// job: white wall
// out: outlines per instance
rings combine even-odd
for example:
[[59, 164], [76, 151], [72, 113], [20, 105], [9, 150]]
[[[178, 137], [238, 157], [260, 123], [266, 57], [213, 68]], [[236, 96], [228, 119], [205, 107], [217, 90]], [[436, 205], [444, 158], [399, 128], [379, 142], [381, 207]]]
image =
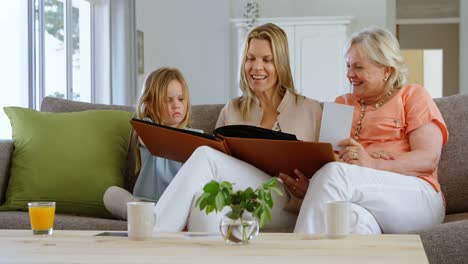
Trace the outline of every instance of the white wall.
[[[137, 29], [144, 31], [145, 53], [144, 59], [145, 75], [140, 75], [138, 83], [140, 88], [144, 78], [152, 69], [167, 65], [179, 67], [187, 78], [193, 104], [210, 103], [224, 103], [233, 96], [232, 91], [236, 89], [229, 85], [237, 73], [238, 69], [232, 69], [235, 62], [232, 57], [236, 48], [234, 27], [230, 22], [230, 18], [241, 18], [246, 0], [140, 0], [136, 0], [136, 19]], [[261, 17], [312, 16], [354, 16], [354, 24], [350, 25], [352, 31], [371, 25], [385, 27], [393, 31], [395, 27], [391, 22], [394, 17], [394, 0], [258, 0]]]
[[397, 9], [396, 0], [387, 0], [386, 3], [386, 28], [391, 32], [394, 34], [396, 34], [396, 25], [397, 13]]
[[228, 99], [230, 75], [229, 62], [230, 47], [229, 26], [229, 0], [169, 0], [136, 0], [136, 21], [137, 29], [144, 31], [144, 57], [145, 75], [139, 75], [138, 84], [141, 90], [144, 77], [153, 70], [162, 66], [169, 66], [178, 67], [183, 73], [188, 83], [193, 104], [212, 103], [225, 103]]
[[460, 59], [460, 75], [459, 92], [464, 94], [468, 94], [468, 1], [460, 1]]
[[[376, 26], [385, 27], [393, 32], [395, 28], [395, 24], [389, 24], [394, 18], [388, 19], [387, 11], [390, 11], [390, 17], [395, 17], [395, 0], [256, 0], [260, 4], [260, 17], [308, 16], [352, 16], [356, 18], [354, 24], [351, 28], [352, 31], [360, 29], [367, 26]], [[243, 12], [242, 8], [246, 0], [231, 0], [231, 17], [235, 18], [242, 17]]]
[[438, 98], [443, 96], [443, 54], [442, 49], [438, 49], [434, 50], [424, 50], [424, 67], [423, 65], [424, 71], [424, 86], [428, 91], [432, 98]]

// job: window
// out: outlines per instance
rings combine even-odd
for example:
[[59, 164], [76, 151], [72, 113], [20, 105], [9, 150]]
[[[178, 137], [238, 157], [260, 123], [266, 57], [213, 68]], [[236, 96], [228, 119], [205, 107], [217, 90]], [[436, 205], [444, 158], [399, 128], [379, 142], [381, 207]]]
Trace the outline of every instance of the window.
[[[94, 102], [93, 59], [93, 2], [88, 0], [19, 0], [15, 1], [4, 1], [0, 10], [0, 34], [6, 39], [0, 43], [0, 71], [5, 76], [2, 80], [0, 100], [0, 107], [12, 105], [38, 109], [44, 96], [49, 96], [89, 102]], [[11, 127], [8, 120], [1, 107], [0, 109], [0, 138], [11, 138]]]
[[51, 96], [73, 100], [85, 101], [92, 102], [91, 67], [91, 7], [90, 2], [83, 0], [35, 0], [35, 39], [37, 53], [36, 60], [36, 69], [35, 73], [36, 77], [37, 104], [42, 100], [43, 96]]

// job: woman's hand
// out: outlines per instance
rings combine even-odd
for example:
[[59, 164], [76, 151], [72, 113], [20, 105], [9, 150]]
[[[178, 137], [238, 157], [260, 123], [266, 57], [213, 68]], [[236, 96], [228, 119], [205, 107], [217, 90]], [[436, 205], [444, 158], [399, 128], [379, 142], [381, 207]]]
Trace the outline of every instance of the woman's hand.
[[365, 150], [361, 144], [352, 138], [348, 138], [339, 143], [342, 149], [339, 153], [339, 157], [341, 161], [350, 164], [357, 165], [370, 168], [374, 168], [374, 158], [369, 155]]
[[296, 169], [294, 172], [296, 174], [296, 178], [280, 172], [279, 177], [283, 183], [286, 191], [289, 197], [289, 199], [285, 205], [284, 209], [291, 212], [298, 213], [301, 206], [309, 185], [309, 178], [305, 177], [303, 173]]
[[286, 174], [282, 173], [279, 174], [279, 177], [282, 181], [287, 190], [294, 196], [303, 199], [307, 191], [309, 183], [309, 178], [305, 177], [303, 173], [296, 169], [295, 168], [294, 172], [296, 175], [296, 177], [290, 176]]
[[386, 151], [377, 151], [369, 154], [372, 158], [377, 159], [390, 160], [394, 160], [396, 159], [396, 155], [393, 153]]

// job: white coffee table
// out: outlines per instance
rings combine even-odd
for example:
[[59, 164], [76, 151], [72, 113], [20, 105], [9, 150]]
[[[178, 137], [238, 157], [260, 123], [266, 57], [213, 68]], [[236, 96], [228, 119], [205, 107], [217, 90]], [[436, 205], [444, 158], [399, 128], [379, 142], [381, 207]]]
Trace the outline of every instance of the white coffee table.
[[142, 241], [132, 241], [125, 237], [113, 237], [93, 236], [102, 232], [94, 231], [55, 231], [53, 235], [49, 237], [33, 236], [29, 230], [0, 230], [0, 263], [156, 263], [213, 263], [217, 264], [230, 263], [242, 264], [247, 263], [283, 264], [302, 263], [357, 263], [362, 264], [409, 263], [413, 264], [428, 263], [420, 238], [416, 235], [386, 235], [364, 236], [353, 235], [342, 239], [328, 239], [323, 236], [315, 236], [299, 234], [279, 233], [262, 233], [248, 245], [226, 245], [218, 234], [185, 233], [158, 234], [150, 240]]

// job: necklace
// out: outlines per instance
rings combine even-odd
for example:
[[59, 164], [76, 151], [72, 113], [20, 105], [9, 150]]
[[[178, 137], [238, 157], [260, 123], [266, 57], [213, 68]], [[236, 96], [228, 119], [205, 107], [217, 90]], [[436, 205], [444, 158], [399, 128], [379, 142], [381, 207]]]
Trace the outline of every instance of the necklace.
[[[354, 135], [354, 139], [359, 142], [359, 134], [362, 128], [362, 121], [364, 117], [366, 111], [365, 111], [368, 105], [365, 102], [363, 98], [362, 97], [359, 101], [361, 108], [360, 112], [359, 117]], [[385, 97], [380, 101], [374, 104], [375, 109], [374, 110], [374, 111], [378, 109], [385, 104], [388, 100], [398, 89], [393, 88], [388, 92], [387, 92]]]

